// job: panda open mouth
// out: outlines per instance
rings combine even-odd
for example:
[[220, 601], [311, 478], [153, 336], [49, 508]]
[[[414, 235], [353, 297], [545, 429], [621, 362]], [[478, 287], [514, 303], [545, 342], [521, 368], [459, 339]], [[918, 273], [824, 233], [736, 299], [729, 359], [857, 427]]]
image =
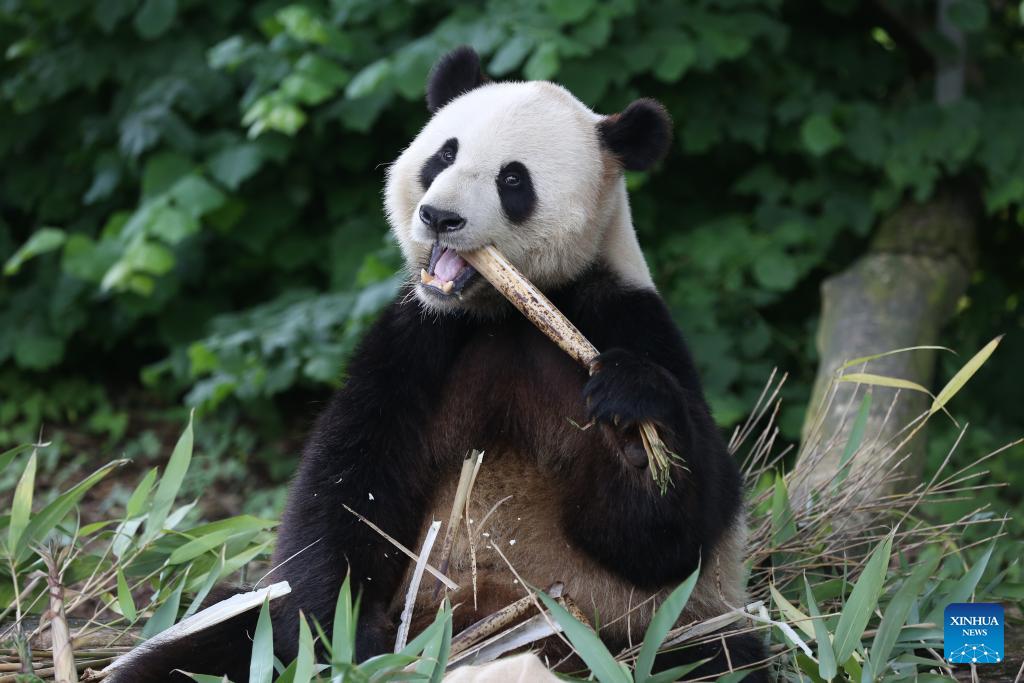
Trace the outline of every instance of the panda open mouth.
[[449, 296], [460, 294], [477, 273], [455, 250], [435, 242], [433, 246], [427, 268], [421, 269], [421, 283], [428, 288], [438, 294]]

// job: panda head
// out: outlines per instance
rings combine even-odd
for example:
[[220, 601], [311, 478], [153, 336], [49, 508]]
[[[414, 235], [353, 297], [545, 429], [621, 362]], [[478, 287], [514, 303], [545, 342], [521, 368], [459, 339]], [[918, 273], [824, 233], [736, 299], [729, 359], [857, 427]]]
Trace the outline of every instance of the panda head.
[[418, 299], [427, 310], [438, 312], [465, 310], [481, 313], [497, 308], [501, 298], [458, 254], [492, 243], [542, 290], [567, 284], [598, 263], [616, 271], [630, 285], [651, 286], [650, 277], [634, 234], [622, 170], [647, 170], [665, 155], [671, 139], [671, 122], [663, 107], [653, 100], [636, 100], [618, 115], [598, 116], [563, 87], [547, 82], [489, 82], [481, 72], [478, 54], [469, 48], [460, 48], [439, 59], [428, 80], [427, 103], [432, 118], [388, 170], [385, 195], [388, 220], [400, 246]]

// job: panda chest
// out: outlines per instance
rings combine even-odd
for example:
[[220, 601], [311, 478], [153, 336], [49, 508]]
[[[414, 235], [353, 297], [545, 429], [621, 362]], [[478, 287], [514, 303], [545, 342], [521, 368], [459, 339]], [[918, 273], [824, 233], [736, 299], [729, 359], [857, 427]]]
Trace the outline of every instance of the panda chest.
[[[523, 582], [545, 589], [558, 581], [587, 614], [623, 614], [636, 589], [596, 563], [570, 539], [562, 522], [562, 503], [574, 463], [582, 457], [614, 457], [596, 427], [587, 428], [582, 390], [587, 374], [546, 339], [518, 341], [498, 334], [470, 344], [459, 360], [444, 391], [430, 437], [430, 448], [442, 474], [431, 494], [432, 501], [422, 527], [423, 534], [434, 519], [443, 523], [430, 560], [460, 587], [451, 598], [463, 604], [461, 619], [472, 621], [495, 611], [524, 596]], [[456, 504], [460, 467], [464, 456], [473, 449], [485, 452], [466, 502], [457, 512], [449, 553], [444, 553], [444, 541]], [[432, 581], [417, 602], [437, 607]]]

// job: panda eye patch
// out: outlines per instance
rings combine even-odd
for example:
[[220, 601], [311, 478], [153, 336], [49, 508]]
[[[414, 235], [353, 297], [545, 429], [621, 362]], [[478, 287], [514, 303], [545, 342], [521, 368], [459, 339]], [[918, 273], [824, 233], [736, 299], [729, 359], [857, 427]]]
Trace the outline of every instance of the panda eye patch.
[[536, 206], [537, 198], [528, 169], [521, 162], [515, 161], [503, 166], [495, 179], [502, 209], [508, 219], [513, 223], [522, 223], [531, 216]]
[[457, 138], [450, 138], [432, 155], [425, 162], [420, 171], [419, 177], [420, 183], [424, 191], [428, 189], [434, 180], [440, 173], [453, 164], [457, 156], [459, 144]]

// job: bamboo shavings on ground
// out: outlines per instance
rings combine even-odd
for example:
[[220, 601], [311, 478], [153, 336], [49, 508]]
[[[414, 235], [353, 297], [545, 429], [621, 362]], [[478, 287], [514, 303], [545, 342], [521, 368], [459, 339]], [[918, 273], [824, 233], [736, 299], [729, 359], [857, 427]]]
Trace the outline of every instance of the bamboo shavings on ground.
[[[472, 266], [541, 331], [578, 362], [593, 373], [592, 365], [599, 352], [559, 309], [492, 245], [480, 249], [459, 254]], [[654, 424], [650, 422], [642, 422], [639, 426], [642, 443], [647, 454], [652, 476], [664, 495], [671, 481], [670, 470], [673, 461], [679, 457], [670, 451], [660, 437]]]

